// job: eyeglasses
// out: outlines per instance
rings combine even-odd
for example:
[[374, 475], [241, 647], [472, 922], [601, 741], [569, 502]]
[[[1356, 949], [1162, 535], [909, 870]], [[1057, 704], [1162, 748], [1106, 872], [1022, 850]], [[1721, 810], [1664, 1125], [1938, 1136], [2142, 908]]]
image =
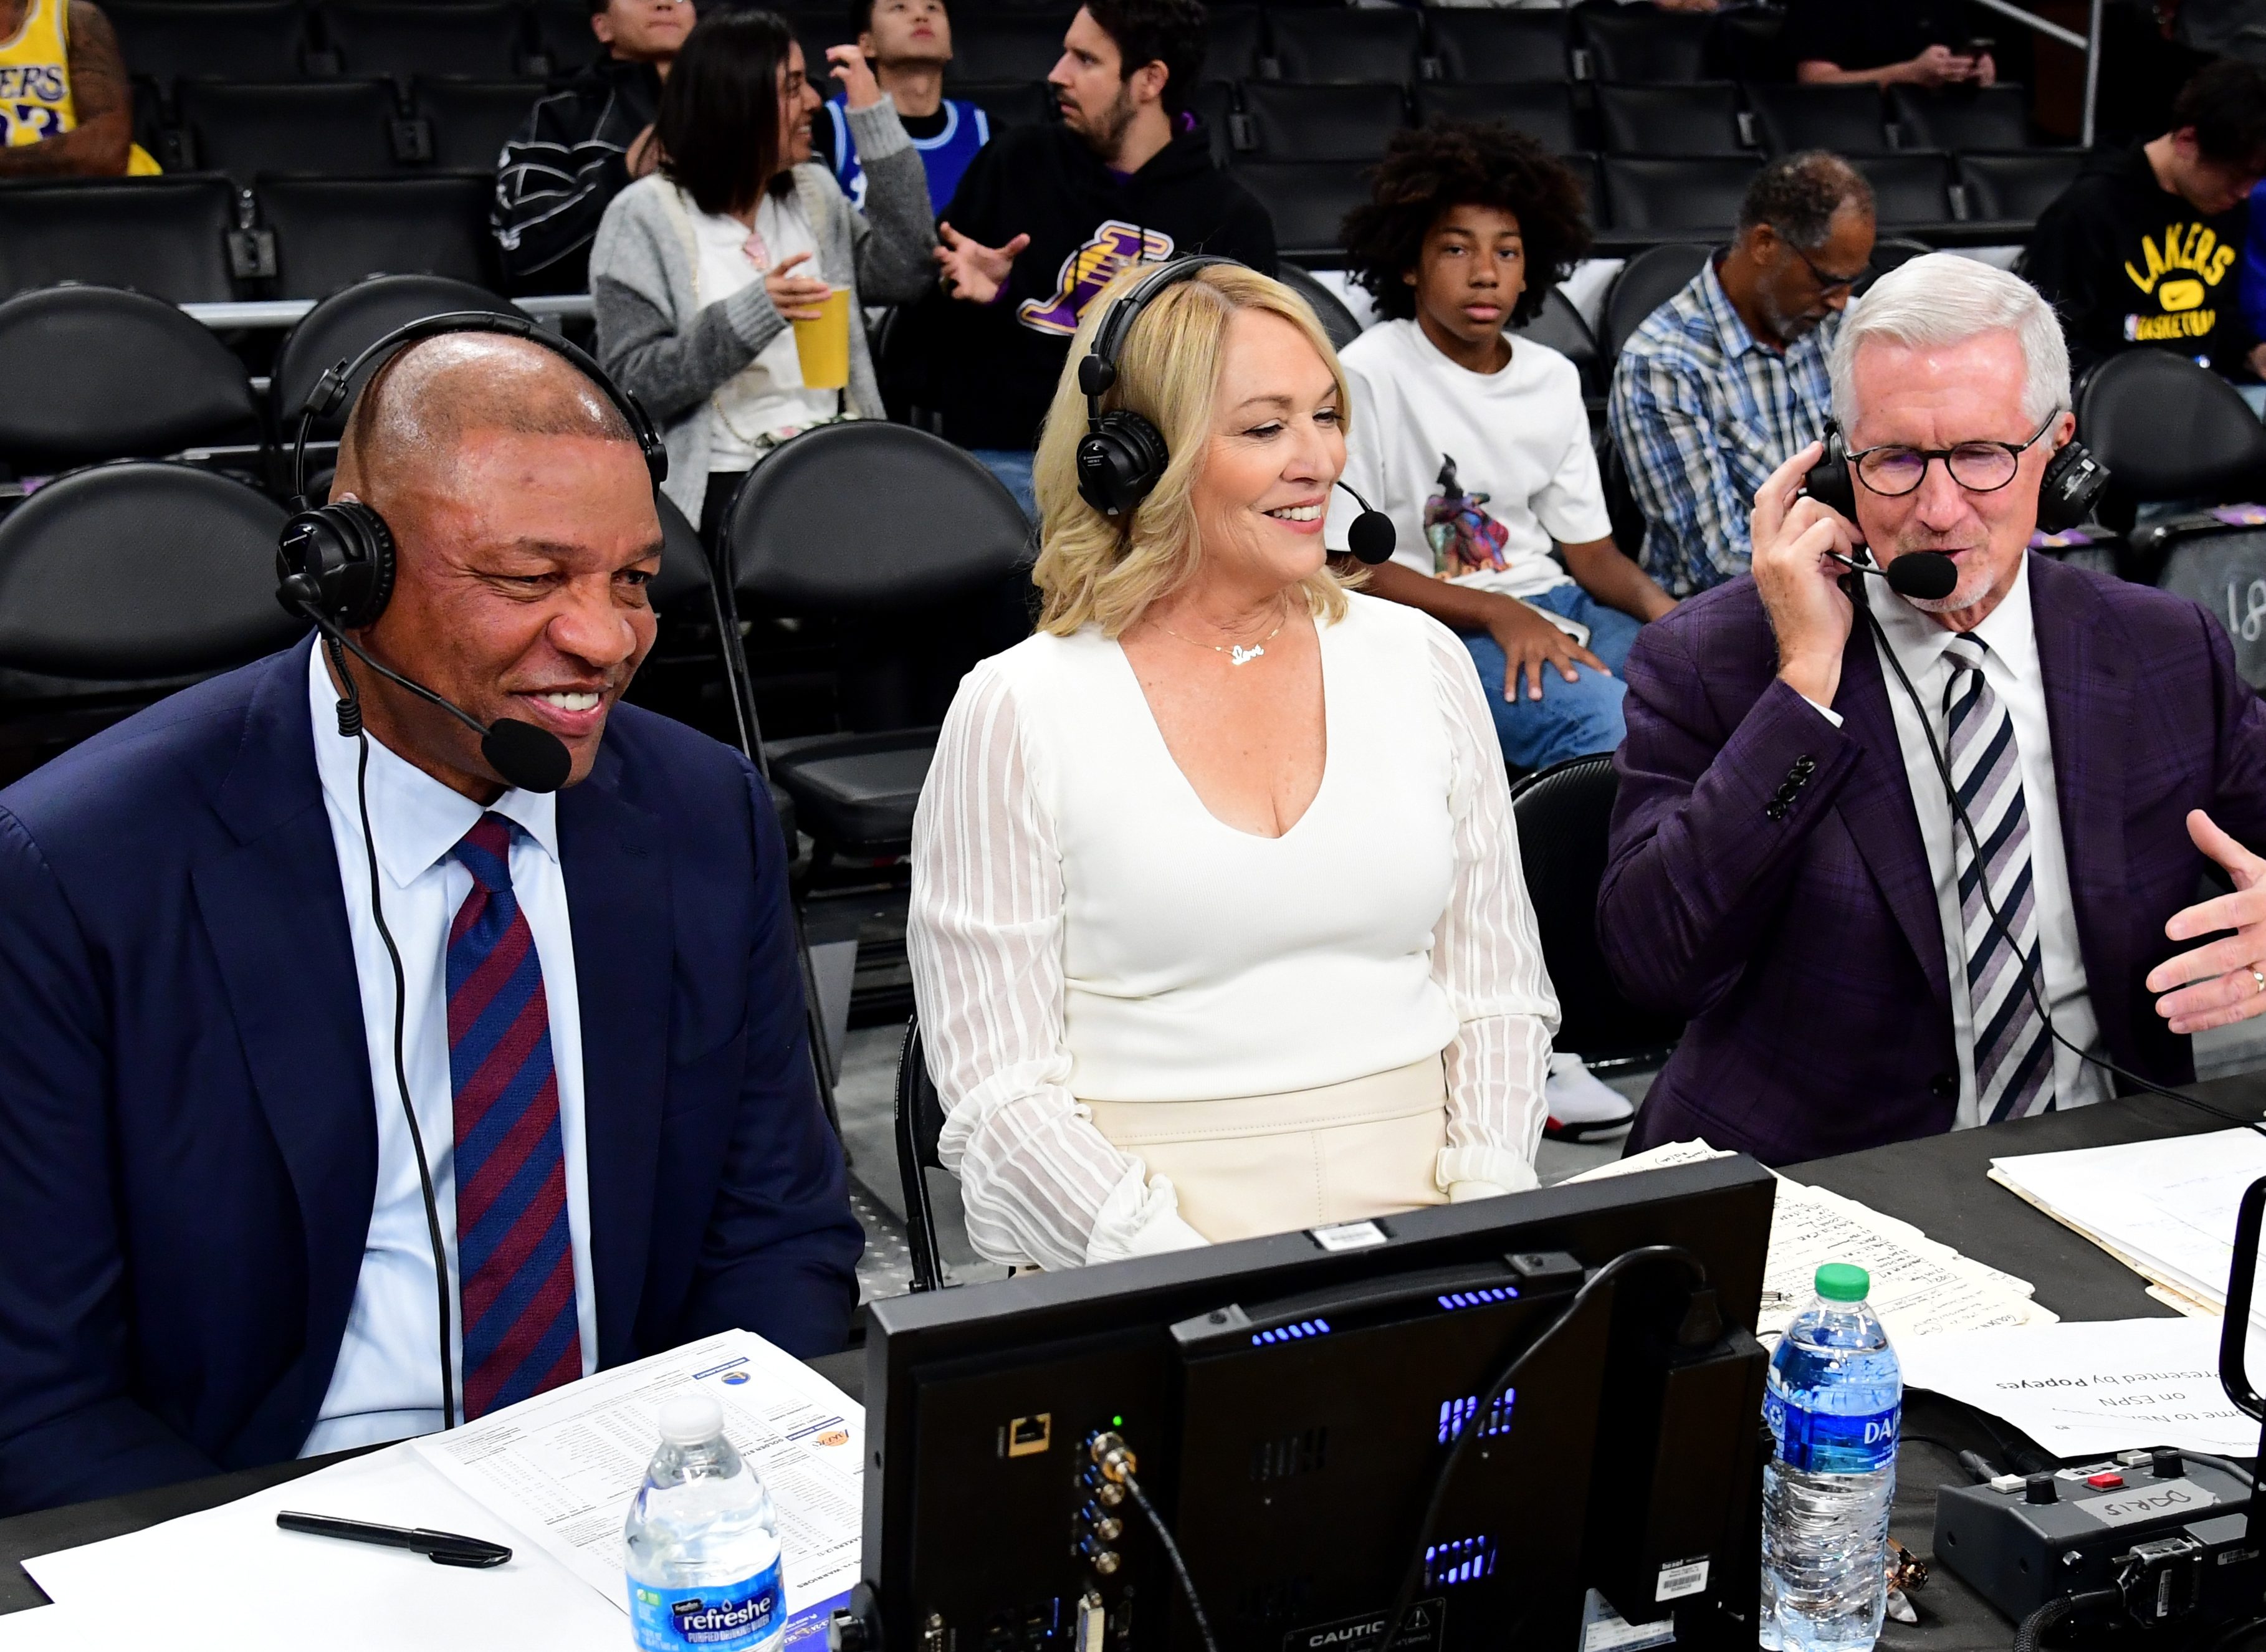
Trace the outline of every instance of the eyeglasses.
[[2058, 409], [2026, 441], [2020, 443], [1989, 441], [1968, 442], [1948, 449], [1925, 449], [1899, 445], [1882, 445], [1860, 450], [1849, 456], [1857, 475], [1869, 490], [1886, 498], [1905, 495], [1920, 487], [1931, 462], [1942, 459], [1954, 483], [1971, 493], [1996, 492], [2011, 483], [2018, 472], [2021, 456], [2045, 435], [2061, 415]]
[[1821, 269], [1805, 254], [1788, 242], [1788, 248], [1803, 266], [1823, 294], [1850, 290], [1875, 273], [1870, 259], [1855, 273], [1846, 276], [1833, 275]]

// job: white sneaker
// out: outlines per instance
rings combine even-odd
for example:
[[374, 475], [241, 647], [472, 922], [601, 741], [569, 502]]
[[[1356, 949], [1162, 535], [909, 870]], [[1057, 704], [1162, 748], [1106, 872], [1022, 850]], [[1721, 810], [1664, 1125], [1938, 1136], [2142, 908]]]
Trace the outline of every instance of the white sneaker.
[[1545, 1136], [1556, 1140], [1581, 1141], [1626, 1130], [1634, 1120], [1634, 1105], [1589, 1071], [1578, 1054], [1558, 1052], [1551, 1056], [1546, 1088], [1547, 1115]]

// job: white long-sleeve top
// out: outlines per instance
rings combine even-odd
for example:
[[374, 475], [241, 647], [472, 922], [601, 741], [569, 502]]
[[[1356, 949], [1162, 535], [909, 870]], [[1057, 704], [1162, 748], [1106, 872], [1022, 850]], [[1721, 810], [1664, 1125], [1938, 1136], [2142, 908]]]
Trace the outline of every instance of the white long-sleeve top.
[[1344, 620], [1319, 626], [1327, 749], [1322, 785], [1305, 815], [1280, 838], [1243, 833], [1211, 815], [1171, 756], [1123, 649], [1095, 630], [1033, 637], [971, 672], [947, 713], [917, 817], [908, 945], [929, 1065], [947, 1115], [940, 1156], [961, 1176], [970, 1240], [989, 1259], [1058, 1268], [1193, 1243], [1168, 1184], [1102, 1137], [1079, 1099], [1172, 1103], [1302, 1091], [1385, 1072], [1444, 1051], [1449, 1123], [1436, 1181], [1531, 1188], [1556, 1001], [1540, 956], [1495, 736], [1468, 653], [1449, 631], [1415, 610], [1355, 595]]

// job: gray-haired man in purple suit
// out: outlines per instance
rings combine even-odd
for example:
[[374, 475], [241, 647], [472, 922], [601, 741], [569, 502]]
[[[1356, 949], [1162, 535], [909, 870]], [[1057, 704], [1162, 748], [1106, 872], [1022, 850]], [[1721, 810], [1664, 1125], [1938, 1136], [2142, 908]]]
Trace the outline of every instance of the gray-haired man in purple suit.
[[[1970, 259], [1933, 254], [1885, 276], [1848, 315], [1831, 360], [1834, 408], [1852, 455], [1856, 522], [1800, 493], [1816, 443], [1771, 476], [1754, 504], [1752, 574], [1705, 593], [1645, 630], [1626, 666], [1627, 735], [1598, 925], [1612, 971], [1633, 999], [1690, 1016], [1688, 1031], [1638, 1116], [1630, 1149], [1693, 1136], [1780, 1164], [2092, 1101], [2119, 1087], [2081, 1049], [2160, 1084], [2193, 1077], [2187, 1034], [2266, 1011], [2266, 864], [2243, 845], [2266, 844], [2266, 708], [2239, 676], [2222, 627], [2196, 603], [2028, 552], [2048, 461], [2073, 435], [2066, 349], [2049, 306], [2019, 279]], [[1864, 543], [1882, 565], [1918, 551], [1949, 554], [1958, 581], [1947, 597], [1909, 600], [1868, 579], [1871, 624], [1838, 585], [1841, 555]], [[2199, 876], [2216, 861], [2237, 892], [2194, 906]], [[2233, 936], [2182, 953], [2178, 943], [2229, 929]]]

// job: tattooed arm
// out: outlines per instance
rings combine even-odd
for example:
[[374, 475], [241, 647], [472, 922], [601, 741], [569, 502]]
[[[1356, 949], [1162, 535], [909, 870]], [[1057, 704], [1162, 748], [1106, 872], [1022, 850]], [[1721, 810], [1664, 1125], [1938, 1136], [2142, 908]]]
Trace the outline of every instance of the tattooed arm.
[[126, 171], [132, 138], [132, 99], [125, 67], [112, 24], [90, 0], [69, 0], [67, 68], [77, 123], [71, 130], [26, 146], [0, 147], [0, 177], [119, 176]]

